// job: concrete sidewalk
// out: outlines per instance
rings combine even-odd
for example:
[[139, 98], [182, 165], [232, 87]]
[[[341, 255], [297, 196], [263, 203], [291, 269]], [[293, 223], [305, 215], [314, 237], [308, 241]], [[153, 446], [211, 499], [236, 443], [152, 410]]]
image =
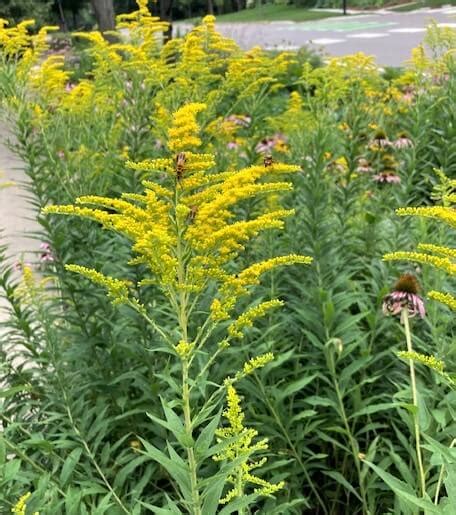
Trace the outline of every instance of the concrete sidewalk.
[[34, 254], [39, 248], [39, 241], [33, 238], [31, 233], [39, 229], [39, 225], [36, 220], [36, 215], [26, 198], [27, 192], [24, 187], [27, 178], [23, 169], [23, 164], [13, 152], [8, 147], [6, 142], [13, 137], [5, 124], [0, 124], [0, 182], [13, 182], [12, 186], [0, 189], [0, 242], [8, 245], [8, 255], [15, 260], [35, 260]]
[[[14, 265], [18, 261], [35, 262], [40, 242], [32, 237], [32, 233], [40, 228], [36, 220], [36, 214], [31, 207], [26, 197], [27, 193], [23, 185], [27, 180], [22, 163], [7, 146], [6, 141], [13, 137], [4, 123], [0, 123], [0, 183], [13, 182], [12, 186], [0, 189], [0, 245], [7, 245], [8, 262]], [[6, 314], [2, 308], [6, 305], [0, 297], [0, 322], [6, 319]]]

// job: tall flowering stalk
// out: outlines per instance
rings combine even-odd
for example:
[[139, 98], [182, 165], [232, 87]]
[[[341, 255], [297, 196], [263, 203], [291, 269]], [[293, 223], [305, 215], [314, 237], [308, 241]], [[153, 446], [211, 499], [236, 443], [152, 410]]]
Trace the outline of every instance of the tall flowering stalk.
[[[398, 353], [402, 358], [409, 359], [414, 406], [417, 408], [417, 392], [414, 367], [415, 361], [424, 364], [452, 382], [451, 378], [443, 370], [444, 366], [442, 361], [438, 360], [433, 356], [428, 356], [415, 352], [412, 347], [409, 317], [418, 314], [424, 318], [424, 307], [421, 299], [417, 294], [417, 283], [413, 276], [407, 274], [398, 282], [399, 286], [395, 288], [398, 292], [394, 292], [385, 299], [384, 310], [396, 314], [400, 311], [407, 341], [407, 352]], [[456, 181], [448, 178], [441, 171], [437, 171], [440, 178], [440, 183], [435, 189], [434, 197], [442, 202], [440, 206], [402, 208], [397, 210], [397, 214], [401, 216], [415, 216], [434, 219], [456, 229], [456, 211], [454, 207], [456, 196], [454, 192]], [[402, 251], [386, 254], [383, 260], [390, 261], [403, 260], [428, 265], [445, 272], [451, 276], [456, 275], [456, 249], [446, 246], [441, 246], [428, 243], [421, 243], [418, 247], [418, 252], [410, 252]], [[419, 469], [419, 474], [422, 496], [426, 497], [426, 489], [425, 476], [419, 443], [419, 426], [418, 415], [415, 413], [415, 436]], [[436, 300], [456, 311], [456, 298], [452, 293], [431, 290], [427, 295], [431, 299]], [[435, 498], [435, 505], [438, 500], [443, 471], [442, 466]]]
[[[167, 470], [179, 485], [188, 512], [196, 515], [213, 513], [208, 505], [207, 488], [203, 490], [200, 477], [201, 449], [198, 427], [208, 420], [227, 385], [230, 403], [234, 405], [233, 383], [273, 359], [271, 354], [254, 358], [222, 385], [212, 386], [212, 393], [208, 396], [201, 393], [210, 387], [206, 379], [218, 357], [236, 339], [242, 338], [244, 331], [255, 321], [283, 303], [278, 299], [272, 299], [255, 305], [236, 317], [236, 307], [239, 300], [250, 295], [252, 287], [259, 283], [263, 274], [281, 265], [308, 264], [312, 259], [298, 254], [275, 257], [241, 268], [237, 259], [250, 241], [266, 230], [283, 228], [285, 220], [294, 210], [272, 209], [265, 202], [252, 219], [239, 219], [235, 207], [244, 200], [291, 190], [291, 184], [280, 178], [286, 174], [298, 171], [299, 167], [275, 163], [255, 166], [236, 171], [215, 173], [210, 171], [215, 164], [213, 155], [195, 152], [201, 143], [196, 115], [205, 109], [205, 104], [194, 103], [185, 105], [174, 113], [168, 133], [167, 148], [173, 156], [128, 164], [129, 168], [146, 175], [143, 193], [123, 193], [120, 198], [86, 196], [76, 199], [75, 205], [50, 206], [45, 209], [46, 213], [80, 216], [96, 221], [104, 228], [122, 234], [130, 241], [135, 256], [129, 264], [144, 266], [147, 272], [137, 285], [79, 265], [67, 265], [67, 269], [80, 274], [105, 288], [114, 304], [125, 304], [138, 312], [163, 339], [167, 353], [171, 353], [180, 361], [181, 381], [180, 397], [181, 415], [177, 415], [167, 403], [162, 407], [168, 422], [162, 421], [185, 449], [186, 463], [181, 465], [188, 471], [189, 488], [175, 472], [176, 451], [169, 450], [169, 458], [160, 450], [145, 442], [147, 451], [162, 464], [171, 462]], [[177, 330], [161, 324], [149, 305], [141, 303], [135, 292], [151, 285], [160, 288], [174, 316]], [[225, 503], [245, 490], [239, 481], [253, 482], [247, 472], [243, 475], [237, 472], [236, 494], [226, 494]], [[210, 343], [214, 330], [225, 329], [225, 335], [214, 348]], [[255, 491], [257, 495], [272, 494], [277, 487], [264, 488]], [[230, 457], [229, 447], [234, 443], [229, 441], [226, 449], [218, 452], [218, 456]], [[223, 470], [228, 482], [233, 473], [228, 464]], [[252, 452], [263, 447], [253, 444]], [[202, 320], [200, 312], [204, 311], [208, 314]], [[235, 459], [234, 468], [240, 464]]]
[[[399, 315], [404, 328], [408, 355], [412, 355], [414, 351], [412, 345], [412, 337], [410, 327], [409, 318], [418, 315], [423, 319], [425, 315], [425, 310], [423, 301], [418, 294], [419, 287], [416, 278], [410, 274], [404, 274], [397, 282], [392, 293], [386, 296], [383, 303], [383, 309], [385, 314]], [[414, 360], [409, 358], [410, 376], [410, 381], [413, 403], [415, 410], [413, 417], [415, 444], [418, 468], [418, 477], [420, 486], [421, 494], [424, 497], [426, 493], [426, 484], [420, 440], [419, 409]]]

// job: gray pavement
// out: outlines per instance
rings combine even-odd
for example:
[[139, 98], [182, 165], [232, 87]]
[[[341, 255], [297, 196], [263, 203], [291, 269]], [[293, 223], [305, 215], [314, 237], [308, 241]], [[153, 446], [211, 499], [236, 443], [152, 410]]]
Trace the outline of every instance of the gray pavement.
[[0, 183], [7, 182], [13, 183], [10, 187], [0, 188], [0, 242], [8, 245], [10, 253], [18, 258], [22, 256], [30, 258], [30, 252], [38, 249], [40, 243], [32, 238], [31, 233], [39, 227], [36, 221], [36, 214], [28, 203], [23, 185], [26, 180], [22, 162], [12, 152], [5, 143], [11, 136], [5, 125], [0, 125]]
[[[427, 25], [434, 19], [438, 25], [456, 28], [456, 6], [447, 6], [437, 9], [422, 9], [405, 13], [397, 13], [385, 10], [375, 12], [371, 14], [357, 14], [307, 22], [288, 22], [284, 21], [245, 23], [218, 23], [217, 28], [224, 35], [233, 39], [244, 49], [259, 45], [266, 49], [295, 50], [306, 45], [333, 57], [360, 52], [375, 56], [379, 65], [386, 66], [399, 66], [409, 59], [413, 48], [422, 42]], [[181, 32], [189, 29], [189, 25], [177, 24]]]
[[33, 232], [40, 228], [36, 220], [36, 214], [31, 207], [26, 197], [27, 193], [23, 186], [26, 180], [26, 176], [23, 170], [23, 163], [11, 152], [6, 143], [8, 139], [12, 137], [6, 125], [0, 122], [0, 183], [11, 182], [11, 186], [4, 188], [0, 188], [0, 244], [6, 244], [8, 248], [7, 253], [13, 263], [18, 261], [31, 262], [36, 261], [36, 253], [39, 249], [40, 242], [32, 237]]

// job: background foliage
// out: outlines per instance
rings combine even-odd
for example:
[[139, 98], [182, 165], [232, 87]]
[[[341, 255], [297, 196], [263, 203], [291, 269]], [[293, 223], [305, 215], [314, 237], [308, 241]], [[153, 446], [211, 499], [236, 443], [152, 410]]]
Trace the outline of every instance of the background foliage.
[[[66, 263], [78, 263], [137, 282], [144, 270], [125, 266], [131, 251], [123, 237], [99, 230], [96, 222], [43, 216], [40, 209], [51, 204], [73, 203], [80, 194], [118, 196], [125, 191], [140, 192], [141, 172], [128, 169], [124, 162], [166, 156], [165, 137], [173, 112], [188, 102], [205, 102], [208, 108], [199, 115], [203, 145], [200, 150], [216, 153], [216, 170], [230, 170], [263, 163], [264, 157], [299, 165], [301, 170], [291, 178], [295, 187], [282, 201], [297, 211], [283, 232], [272, 233], [247, 247], [246, 262], [294, 252], [313, 256], [312, 267], [275, 270], [256, 290], [257, 301], [279, 296], [287, 307], [258, 323], [237, 346], [229, 349], [210, 379], [218, 384], [251, 357], [273, 351], [277, 360], [246, 378], [240, 389], [248, 423], [270, 439], [270, 458], [263, 477], [288, 484], [277, 496], [258, 500], [251, 510], [266, 513], [418, 513], [417, 503], [406, 501], [418, 491], [411, 434], [410, 399], [406, 365], [394, 353], [403, 349], [401, 324], [381, 315], [381, 302], [400, 271], [413, 271], [425, 289], [452, 289], [443, 273], [413, 264], [385, 265], [380, 256], [395, 249], [411, 250], [430, 233], [434, 244], [454, 246], [454, 236], [433, 222], [394, 217], [396, 207], [431, 205], [431, 191], [438, 181], [433, 169], [442, 168], [451, 179], [456, 174], [455, 105], [454, 31], [432, 27], [428, 37], [433, 56], [418, 47], [407, 70], [392, 79], [378, 69], [372, 59], [361, 54], [330, 60], [324, 67], [311, 66], [305, 53], [272, 55], [256, 49], [245, 52], [217, 34], [211, 17], [184, 37], [160, 45], [155, 35], [162, 27], [143, 12], [127, 22], [135, 37], [120, 43], [109, 43], [96, 33], [79, 34], [83, 43], [71, 48], [64, 59], [48, 50], [44, 31], [34, 36], [7, 34], [13, 44], [1, 48], [0, 89], [4, 111], [16, 129], [15, 150], [26, 163], [30, 197], [43, 230], [39, 236], [46, 245], [31, 274], [15, 272], [29, 268], [8, 263], [3, 249], [1, 284], [10, 314], [1, 337], [1, 368], [0, 507], [7, 512], [28, 490], [27, 511], [42, 513], [124, 513], [146, 513], [153, 504], [155, 513], [181, 513], [170, 500], [177, 489], [166, 468], [152, 460], [146, 441], [163, 450], [173, 435], [153, 420], [164, 417], [162, 400], [173, 399], [170, 359], [156, 351], [161, 342], [137, 313], [124, 307], [114, 308], [99, 288], [63, 269]], [[456, 435], [455, 417], [456, 397], [443, 378], [426, 367], [419, 367], [420, 425], [433, 443], [424, 448], [430, 499], [437, 491], [442, 460], [434, 449], [446, 449], [450, 466], [455, 456], [448, 448]], [[427, 318], [413, 324], [415, 347], [446, 362], [448, 370], [455, 370], [454, 319], [448, 310], [429, 302]], [[141, 300], [166, 320], [161, 293], [151, 285]], [[253, 199], [239, 207], [238, 216], [247, 217], [262, 207]], [[444, 501], [451, 491], [442, 488], [438, 497]], [[278, 199], [272, 195], [267, 200], [272, 206]]]

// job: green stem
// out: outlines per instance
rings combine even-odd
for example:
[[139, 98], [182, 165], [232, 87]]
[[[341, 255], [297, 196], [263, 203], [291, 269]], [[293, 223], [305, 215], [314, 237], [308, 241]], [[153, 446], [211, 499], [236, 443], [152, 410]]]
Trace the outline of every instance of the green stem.
[[[413, 416], [416, 451], [418, 466], [418, 477], [422, 496], [425, 497], [426, 492], [425, 473], [424, 469], [420, 443], [420, 430], [419, 423], [418, 402], [418, 398], [414, 364], [414, 360], [409, 359], [411, 386], [412, 391], [413, 405], [415, 406], [416, 410]], [[404, 327], [407, 345], [407, 351], [412, 354], [413, 351], [407, 306], [402, 310], [401, 317]]]
[[342, 395], [338, 384], [337, 377], [333, 373], [333, 382], [339, 405], [340, 414], [347, 434], [356, 468], [358, 476], [359, 487], [363, 505], [363, 513], [368, 514], [369, 512], [364, 485], [361, 472], [361, 462], [359, 456], [359, 447], [349, 425], [345, 409]]
[[184, 418], [184, 422], [186, 434], [189, 439], [189, 443], [187, 449], [187, 454], [190, 473], [191, 492], [192, 500], [192, 515], [202, 515], [197, 478], [197, 466], [195, 458], [193, 446], [191, 413], [189, 389], [188, 362], [185, 357], [182, 362], [182, 394]]
[[[191, 515], [202, 515], [201, 503], [198, 486], [197, 469], [197, 465], [194, 452], [192, 431], [193, 427], [191, 413], [189, 375], [189, 362], [188, 355], [182, 358], [182, 405], [184, 417], [184, 424], [186, 435], [188, 439], [186, 450], [190, 475], [191, 495]], [[178, 289], [178, 319], [182, 340], [188, 343], [188, 314], [189, 298], [188, 294], [185, 290], [186, 282], [186, 276], [184, 252], [182, 238], [182, 232], [176, 215], [176, 224], [177, 240], [176, 255], [178, 263], [177, 269]], [[179, 199], [177, 188], [176, 189], [175, 206], [177, 206]]]
[[37, 463], [30, 458], [21, 450], [4, 437], [5, 445], [24, 461], [30, 464], [34, 468], [41, 474], [44, 475], [49, 474], [51, 481], [55, 483], [57, 491], [65, 498], [67, 494], [59, 487], [59, 483], [54, 477], [52, 473], [42, 467]]
[[[434, 500], [434, 504], [437, 505], [439, 500], [440, 490], [443, 480], [443, 476], [445, 468], [445, 464], [442, 464], [440, 471]], [[451, 444], [449, 448], [453, 448], [456, 443], [456, 439], [454, 439]]]
[[[236, 486], [237, 498], [241, 499], [244, 495], [243, 482], [243, 476], [242, 467], [238, 467], [238, 470], [236, 474]], [[245, 510], [243, 506], [241, 506], [238, 510], [238, 515], [245, 515]]]

